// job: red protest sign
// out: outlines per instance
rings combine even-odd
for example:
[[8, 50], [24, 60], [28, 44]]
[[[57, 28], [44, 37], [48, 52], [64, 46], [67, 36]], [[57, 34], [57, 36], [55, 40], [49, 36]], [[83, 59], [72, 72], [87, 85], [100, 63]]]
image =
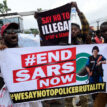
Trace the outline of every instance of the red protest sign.
[[72, 60], [76, 59], [76, 48], [70, 48], [66, 49], [60, 49], [48, 51], [42, 52], [33, 53], [29, 54], [25, 54], [21, 55], [22, 65], [22, 67], [28, 67], [40, 65], [45, 64], [59, 62], [70, 60]]

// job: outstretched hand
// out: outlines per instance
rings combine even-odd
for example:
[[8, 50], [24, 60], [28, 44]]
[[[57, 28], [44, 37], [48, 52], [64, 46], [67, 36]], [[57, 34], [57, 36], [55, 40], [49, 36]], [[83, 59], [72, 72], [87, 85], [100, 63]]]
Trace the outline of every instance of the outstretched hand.
[[72, 2], [72, 7], [78, 8], [77, 7], [77, 3], [76, 2]]
[[76, 2], [71, 2], [71, 7], [75, 7], [77, 12], [79, 13], [80, 11], [78, 7]]

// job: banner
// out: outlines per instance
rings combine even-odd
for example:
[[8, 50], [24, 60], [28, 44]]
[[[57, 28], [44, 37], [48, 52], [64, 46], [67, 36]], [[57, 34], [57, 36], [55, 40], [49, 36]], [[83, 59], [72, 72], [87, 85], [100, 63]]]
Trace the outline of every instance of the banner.
[[[13, 103], [19, 103], [33, 101], [45, 100], [61, 98], [70, 97], [77, 95], [90, 94], [90, 93], [103, 92], [107, 92], [106, 81], [107, 83], [107, 65], [106, 61], [107, 55], [107, 44], [103, 44], [99, 45], [93, 44], [95, 45], [88, 45], [60, 46], [54, 47], [56, 46], [42, 47], [36, 47], [7, 49], [3, 51], [0, 52], [0, 59], [1, 71], [5, 82], [11, 97]], [[89, 76], [88, 74], [89, 70], [90, 70]]]
[[71, 4], [69, 3], [65, 5], [54, 9], [38, 13], [38, 15], [36, 12], [36, 18], [38, 23], [41, 39], [41, 44], [42, 46], [49, 45], [57, 45], [63, 43], [68, 44], [69, 27], [70, 14], [71, 10]]

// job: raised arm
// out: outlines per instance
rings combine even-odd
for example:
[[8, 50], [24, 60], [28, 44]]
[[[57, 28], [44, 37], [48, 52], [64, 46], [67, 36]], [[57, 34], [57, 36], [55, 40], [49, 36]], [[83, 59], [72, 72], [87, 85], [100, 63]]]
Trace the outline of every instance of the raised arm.
[[89, 31], [89, 24], [85, 16], [79, 9], [76, 2], [74, 2], [73, 1], [72, 6], [75, 7], [81, 22], [81, 26], [82, 26], [81, 32], [82, 34], [87, 36]]

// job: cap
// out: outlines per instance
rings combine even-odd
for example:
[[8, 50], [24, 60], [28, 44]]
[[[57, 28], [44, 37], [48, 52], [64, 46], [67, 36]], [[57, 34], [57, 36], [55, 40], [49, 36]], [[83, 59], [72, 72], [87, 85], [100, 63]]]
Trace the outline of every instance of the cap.
[[8, 23], [10, 24], [6, 24], [1, 27], [1, 36], [3, 36], [3, 33], [9, 28], [13, 28], [18, 29], [19, 27], [20, 26], [16, 23]]

